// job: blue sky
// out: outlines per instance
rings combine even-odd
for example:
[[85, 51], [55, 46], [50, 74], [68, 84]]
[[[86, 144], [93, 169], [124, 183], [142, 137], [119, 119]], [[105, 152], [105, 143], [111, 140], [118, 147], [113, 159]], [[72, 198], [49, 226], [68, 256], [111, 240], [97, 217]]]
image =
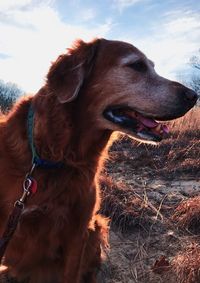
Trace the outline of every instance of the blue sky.
[[200, 1], [194, 0], [167, 0], [163, 1], [153, 0], [104, 0], [100, 1], [82, 0], [71, 0], [67, 1], [61, 0], [0, 0], [0, 80], [15, 82], [27, 92], [35, 92], [43, 85], [45, 76], [52, 61], [70, 45], [77, 38], [81, 38], [88, 41], [95, 37], [104, 37], [108, 39], [116, 39], [130, 42], [142, 50], [151, 59], [155, 62], [157, 71], [162, 75], [174, 79], [188, 73], [188, 62], [190, 57], [196, 54], [200, 47]]

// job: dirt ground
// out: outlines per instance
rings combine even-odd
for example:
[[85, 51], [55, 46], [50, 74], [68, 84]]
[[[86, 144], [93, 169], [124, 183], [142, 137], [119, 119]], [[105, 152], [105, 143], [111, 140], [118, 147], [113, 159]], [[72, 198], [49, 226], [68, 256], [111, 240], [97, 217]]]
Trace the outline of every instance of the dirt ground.
[[144, 200], [152, 211], [151, 220], [153, 221], [142, 224], [134, 229], [129, 233], [122, 233], [113, 228], [110, 232], [110, 250], [107, 255], [107, 260], [103, 266], [102, 271], [103, 282], [110, 283], [155, 283], [161, 282], [179, 283], [178, 279], [173, 272], [163, 272], [159, 273], [154, 271], [155, 262], [164, 257], [167, 262], [171, 263], [177, 254], [195, 241], [196, 236], [190, 233], [186, 234], [178, 230], [175, 224], [170, 221], [170, 217], [178, 203], [187, 198], [197, 195], [200, 191], [200, 181], [196, 180], [175, 180], [166, 182], [161, 180], [141, 180], [140, 177], [135, 177], [135, 184], [129, 184], [133, 189], [135, 194], [139, 194]]
[[[200, 283], [200, 279], [188, 280], [188, 273], [177, 267], [178, 261], [185, 250], [191, 249], [191, 253], [195, 250], [199, 243], [199, 237], [197, 231], [181, 229], [177, 225], [176, 221], [172, 221], [172, 216], [179, 204], [190, 198], [198, 196], [200, 191], [200, 182], [199, 175], [181, 174], [171, 176], [157, 176], [156, 169], [152, 170], [146, 167], [142, 169], [136, 168], [134, 156], [126, 151], [120, 153], [118, 148], [118, 152], [124, 156], [122, 159], [118, 158], [111, 158], [106, 167], [101, 181], [103, 202], [103, 206], [102, 210], [103, 214], [111, 218], [110, 243], [110, 250], [106, 252], [107, 256], [99, 275], [99, 282], [112, 283], [185, 283], [191, 282]], [[200, 267], [197, 272], [200, 274]]]

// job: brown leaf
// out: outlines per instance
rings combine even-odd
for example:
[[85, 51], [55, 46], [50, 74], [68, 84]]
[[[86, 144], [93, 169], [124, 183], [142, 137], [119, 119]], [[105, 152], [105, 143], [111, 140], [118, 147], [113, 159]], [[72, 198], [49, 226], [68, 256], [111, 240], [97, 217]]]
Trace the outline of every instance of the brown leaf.
[[152, 268], [152, 271], [155, 273], [160, 274], [169, 270], [170, 270], [171, 266], [170, 267], [170, 262], [167, 260], [165, 256], [161, 256], [154, 264]]

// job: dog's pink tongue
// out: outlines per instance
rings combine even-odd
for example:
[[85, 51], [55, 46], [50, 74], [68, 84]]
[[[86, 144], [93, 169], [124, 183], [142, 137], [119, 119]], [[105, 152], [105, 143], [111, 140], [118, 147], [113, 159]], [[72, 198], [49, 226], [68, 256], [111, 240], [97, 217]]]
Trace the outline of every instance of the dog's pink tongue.
[[137, 114], [137, 119], [145, 126], [149, 128], [155, 128], [159, 123], [154, 120], [150, 118], [147, 118], [138, 113]]
[[163, 125], [157, 122], [153, 119], [151, 118], [147, 118], [138, 113], [137, 114], [137, 119], [145, 126], [152, 130], [152, 132], [154, 132], [158, 134], [167, 134], [169, 133], [169, 129], [168, 129], [167, 125]]

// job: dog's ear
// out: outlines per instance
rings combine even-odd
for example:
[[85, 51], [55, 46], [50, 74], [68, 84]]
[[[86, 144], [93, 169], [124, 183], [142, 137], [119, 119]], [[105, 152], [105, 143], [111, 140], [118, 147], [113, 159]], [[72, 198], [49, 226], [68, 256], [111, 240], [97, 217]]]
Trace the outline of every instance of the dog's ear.
[[96, 54], [100, 39], [97, 39], [92, 42], [86, 43], [80, 40], [76, 41], [72, 47], [72, 48], [68, 49], [68, 53], [60, 56], [58, 58], [52, 65], [47, 76], [47, 84], [49, 92], [56, 94], [60, 102], [64, 103], [72, 101], [77, 97], [81, 87], [83, 84], [84, 80], [88, 75], [91, 71], [94, 60], [95, 54]]

